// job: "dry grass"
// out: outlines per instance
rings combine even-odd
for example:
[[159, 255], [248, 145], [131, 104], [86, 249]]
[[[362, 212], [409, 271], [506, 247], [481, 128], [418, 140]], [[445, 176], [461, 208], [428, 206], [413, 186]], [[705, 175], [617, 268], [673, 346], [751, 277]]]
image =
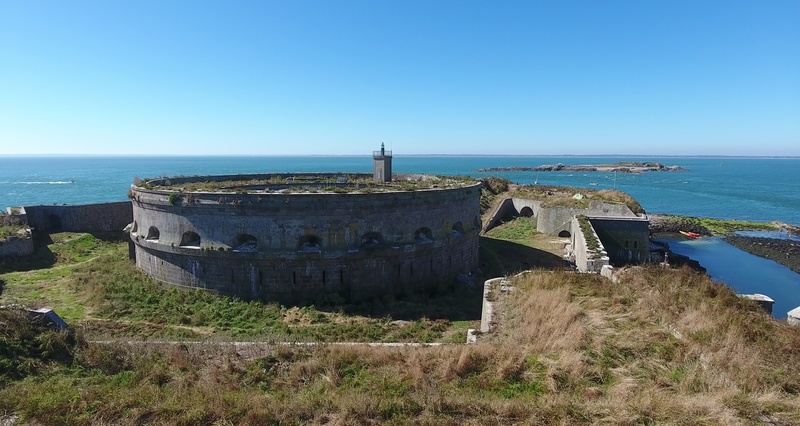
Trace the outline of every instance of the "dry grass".
[[213, 345], [167, 348], [87, 345], [78, 351], [73, 369], [55, 366], [51, 372], [15, 382], [0, 391], [0, 411], [15, 412], [32, 422], [82, 424], [279, 424], [609, 424], [800, 424], [800, 331], [763, 314], [754, 304], [737, 298], [731, 290], [689, 270], [666, 270], [659, 268], [631, 268], [616, 285], [597, 276], [554, 272], [531, 273], [515, 280], [516, 289], [500, 299], [508, 313], [495, 336], [483, 336], [480, 344], [417, 348], [319, 346], [314, 348], [277, 346], [255, 361], [243, 359], [236, 351], [218, 353]]

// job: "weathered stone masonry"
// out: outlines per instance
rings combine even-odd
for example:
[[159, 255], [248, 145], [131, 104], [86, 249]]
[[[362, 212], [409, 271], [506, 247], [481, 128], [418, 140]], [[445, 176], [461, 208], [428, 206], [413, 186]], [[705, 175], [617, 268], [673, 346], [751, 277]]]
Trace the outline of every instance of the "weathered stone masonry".
[[364, 299], [416, 289], [431, 284], [451, 283], [457, 274], [474, 268], [478, 261], [479, 206], [480, 184], [474, 183], [455, 188], [373, 193], [266, 193], [248, 194], [197, 192], [189, 193], [133, 187], [133, 226], [131, 230], [137, 266], [158, 280], [175, 285], [205, 289], [246, 298], [295, 302], [313, 300], [323, 293], [337, 293], [350, 300]]

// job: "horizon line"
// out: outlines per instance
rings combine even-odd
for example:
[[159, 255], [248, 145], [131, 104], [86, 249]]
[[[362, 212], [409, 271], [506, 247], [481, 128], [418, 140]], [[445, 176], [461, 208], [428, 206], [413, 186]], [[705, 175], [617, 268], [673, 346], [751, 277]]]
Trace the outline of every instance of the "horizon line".
[[[799, 159], [800, 155], [740, 155], [718, 154], [444, 154], [428, 153], [426, 154], [395, 154], [394, 157], [532, 157], [536, 158], [541, 157], [649, 157], [672, 158], [749, 158], [772, 159]], [[150, 158], [154, 157], [169, 158], [247, 157], [368, 157], [373, 154], [106, 154], [69, 154], [59, 153], [37, 154], [6, 154], [0, 153], [0, 158], [29, 157], [129, 157]]]

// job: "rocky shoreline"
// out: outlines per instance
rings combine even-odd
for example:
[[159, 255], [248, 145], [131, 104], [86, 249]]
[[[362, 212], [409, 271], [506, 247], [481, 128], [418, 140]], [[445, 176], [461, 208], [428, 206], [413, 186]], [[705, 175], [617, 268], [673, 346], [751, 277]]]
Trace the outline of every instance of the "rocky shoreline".
[[652, 236], [656, 238], [678, 239], [685, 238], [679, 231], [693, 232], [705, 236], [711, 236], [712, 234], [709, 230], [692, 219], [683, 217], [657, 214], [649, 215], [650, 223], [649, 228]]
[[722, 238], [728, 243], [742, 250], [757, 256], [772, 260], [787, 267], [796, 273], [800, 274], [800, 241], [786, 239], [755, 237], [732, 235]]
[[568, 165], [561, 163], [550, 165], [543, 165], [535, 167], [504, 167], [482, 168], [477, 170], [477, 172], [508, 172], [512, 171], [533, 172], [555, 172], [560, 171], [583, 172], [606, 172], [629, 173], [639, 173], [657, 171], [686, 171], [686, 169], [678, 165], [669, 166], [656, 162], [621, 162], [612, 164], [582, 165]]

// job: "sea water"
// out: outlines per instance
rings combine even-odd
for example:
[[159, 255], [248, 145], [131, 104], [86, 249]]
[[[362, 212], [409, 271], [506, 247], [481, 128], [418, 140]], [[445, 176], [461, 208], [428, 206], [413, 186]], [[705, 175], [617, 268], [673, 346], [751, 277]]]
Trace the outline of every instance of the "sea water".
[[[522, 184], [563, 185], [595, 189], [618, 189], [633, 195], [648, 212], [758, 221], [779, 221], [800, 225], [800, 158], [767, 158], [600, 157], [421, 156], [395, 156], [393, 160], [394, 173], [419, 173], [502, 177]], [[371, 173], [372, 160], [369, 156], [239, 157], [34, 157], [0, 156], [0, 207], [45, 204], [78, 204], [125, 200], [128, 188], [136, 176], [143, 178], [163, 176], [285, 172], [354, 172]], [[611, 163], [619, 161], [653, 161], [685, 167], [687, 172], [650, 172], [639, 174], [592, 172], [476, 172], [480, 168], [503, 167], [533, 167], [545, 164], [588, 164]]]
[[788, 268], [776, 262], [750, 254], [724, 241], [717, 237], [689, 240], [659, 240], [667, 243], [672, 251], [697, 261], [704, 267], [711, 278], [729, 285], [741, 294], [765, 294], [774, 300], [773, 315], [778, 318], [785, 318], [788, 311], [800, 306], [800, 276]]
[[[647, 212], [754, 221], [777, 221], [800, 225], [800, 158], [662, 157], [621, 157], [449, 156], [396, 156], [392, 159], [394, 173], [418, 173], [471, 176], [476, 177], [499, 176], [521, 184], [559, 185], [593, 189], [618, 189], [633, 195]], [[0, 156], [0, 207], [48, 204], [82, 204], [126, 200], [128, 189], [136, 177], [285, 172], [340, 172], [371, 173], [372, 159], [368, 156], [271, 156], [165, 157], [143, 156], [121, 157], [25, 156]], [[782, 266], [744, 253], [722, 241], [702, 239], [686, 244], [711, 276], [726, 282], [740, 292], [760, 292], [776, 299], [775, 315], [783, 318], [785, 308], [800, 302], [800, 276], [790, 271], [776, 275], [769, 271]], [[589, 164], [614, 163], [621, 161], [652, 161], [684, 167], [688, 171], [633, 174], [597, 172], [477, 172], [482, 168], [505, 167], [534, 167], [546, 164]], [[747, 275], [744, 270], [762, 274], [763, 278]], [[675, 250], [681, 254], [684, 243], [676, 243]]]

